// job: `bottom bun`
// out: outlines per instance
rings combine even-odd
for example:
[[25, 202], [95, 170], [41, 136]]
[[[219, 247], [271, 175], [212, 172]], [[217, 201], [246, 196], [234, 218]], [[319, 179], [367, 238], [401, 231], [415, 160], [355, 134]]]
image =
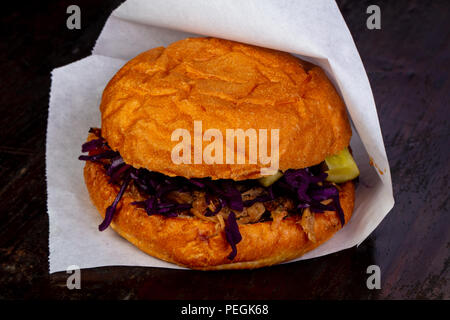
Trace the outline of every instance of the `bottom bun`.
[[[193, 216], [165, 217], [161, 215], [154, 215], [148, 216], [144, 209], [131, 204], [135, 200], [130, 192], [126, 192], [117, 207], [111, 226], [120, 235], [151, 256], [188, 268], [204, 270], [245, 269], [257, 268], [276, 264], [297, 258], [319, 246], [330, 238], [337, 231], [342, 227], [336, 212], [331, 211], [314, 214], [314, 231], [315, 241], [311, 241], [299, 222], [302, 218], [295, 216], [289, 216], [280, 221], [269, 221], [238, 225], [243, 240], [237, 244], [237, 256], [232, 260], [227, 259], [231, 249], [226, 239], [224, 231], [217, 227], [214, 222], [206, 221]], [[103, 217], [106, 209], [114, 200], [119, 190], [118, 186], [111, 184], [103, 166], [93, 162], [87, 162], [84, 171], [85, 180], [91, 199]], [[340, 203], [345, 215], [345, 221], [348, 222], [352, 214], [354, 203], [354, 182], [347, 182], [340, 185]]]

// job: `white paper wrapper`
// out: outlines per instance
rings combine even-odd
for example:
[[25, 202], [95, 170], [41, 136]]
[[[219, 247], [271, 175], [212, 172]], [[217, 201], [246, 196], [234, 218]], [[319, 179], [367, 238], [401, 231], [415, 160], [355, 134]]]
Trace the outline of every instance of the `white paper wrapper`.
[[[166, 46], [170, 43], [189, 36], [205, 35], [219, 37], [289, 52], [321, 66], [334, 82], [345, 101], [354, 126], [353, 137], [351, 145], [361, 172], [360, 183], [357, 189], [354, 214], [350, 222], [329, 241], [299, 259], [307, 259], [332, 253], [360, 244], [378, 225], [394, 205], [390, 171], [380, 129], [374, 100], [365, 70], [348, 29], [335, 3], [327, 0], [272, 1], [268, 0], [239, 1], [221, 0], [212, 1], [204, 0], [178, 1], [174, 0], [129, 0], [114, 11], [108, 20], [90, 57], [53, 70], [48, 124], [46, 158], [48, 194], [50, 273], [66, 270], [71, 264], [86, 268], [110, 265], [125, 265], [180, 268], [172, 264], [150, 257], [119, 236], [111, 229], [99, 233], [97, 227], [102, 219], [90, 201], [83, 179], [83, 163], [77, 159], [89, 127], [100, 127], [100, 113], [98, 108], [104, 87], [117, 70], [127, 61], [141, 52], [157, 46]], [[374, 162], [379, 170], [369, 165], [369, 158]]]

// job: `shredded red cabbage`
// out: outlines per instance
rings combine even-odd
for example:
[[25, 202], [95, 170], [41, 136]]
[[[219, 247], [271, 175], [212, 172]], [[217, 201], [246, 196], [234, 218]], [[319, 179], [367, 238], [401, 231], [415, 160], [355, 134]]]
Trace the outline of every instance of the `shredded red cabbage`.
[[141, 201], [132, 202], [132, 204], [143, 207], [146, 211], [148, 215], [159, 214], [163, 215], [167, 217], [174, 217], [178, 216], [179, 212], [187, 210], [191, 208], [191, 205], [187, 204], [179, 204], [175, 202], [161, 202], [161, 200], [155, 196], [150, 196], [147, 200]]
[[[295, 201], [296, 208], [301, 210], [309, 207], [311, 211], [315, 213], [322, 213], [325, 211], [336, 211], [342, 226], [345, 224], [345, 217], [339, 201], [339, 192], [337, 187], [325, 181], [327, 175], [324, 171], [317, 174], [313, 174], [313, 169], [305, 168], [306, 169], [287, 170], [282, 178], [273, 185], [286, 193], [290, 194]], [[332, 199], [332, 205], [324, 205], [320, 201]]]
[[90, 155], [83, 155], [79, 156], [79, 160], [90, 161], [94, 161], [104, 159], [110, 159], [114, 158], [118, 156], [118, 153], [111, 150], [108, 150], [101, 153], [89, 156]]
[[127, 175], [122, 183], [120, 190], [112, 204], [107, 208], [103, 222], [99, 225], [99, 231], [103, 231], [109, 226], [112, 221], [117, 205], [122, 197], [129, 183], [131, 178], [129, 174], [127, 174]]
[[87, 142], [82, 145], [82, 153], [87, 152], [100, 148], [105, 145], [105, 141], [101, 136], [100, 138], [91, 140], [92, 141]]
[[228, 260], [233, 260], [237, 254], [237, 249], [236, 245], [242, 240], [242, 237], [240, 233], [238, 225], [236, 221], [235, 212], [231, 211], [226, 221], [225, 232], [226, 238], [232, 249], [232, 251], [228, 256]]
[[[141, 168], [137, 169], [125, 163], [119, 153], [112, 150], [101, 136], [100, 129], [91, 129], [90, 132], [94, 133], [98, 138], [82, 144], [82, 152], [93, 152], [93, 155], [80, 155], [79, 160], [91, 161], [104, 163], [107, 174], [110, 178], [110, 183], [121, 185], [120, 190], [112, 204], [107, 208], [104, 221], [99, 227], [100, 232], [105, 230], [112, 221], [117, 205], [131, 181], [139, 191], [147, 196], [146, 200], [131, 203], [145, 209], [148, 215], [160, 214], [166, 217], [175, 217], [191, 208], [191, 204], [181, 204], [167, 198], [168, 194], [173, 191], [185, 192], [194, 191], [200, 191], [205, 192], [205, 200], [207, 205], [214, 204], [214, 212], [208, 207], [205, 212], [204, 216], [213, 216], [217, 214], [225, 207], [238, 212], [258, 202], [262, 203], [274, 200], [280, 196], [287, 197], [294, 201], [295, 213], [302, 214], [304, 209], [308, 208], [315, 213], [322, 213], [326, 211], [336, 211], [343, 227], [345, 223], [345, 217], [339, 201], [339, 192], [336, 186], [325, 181], [327, 174], [321, 171], [319, 166], [296, 170], [292, 169], [286, 171], [282, 178], [269, 187], [263, 188], [265, 192], [251, 200], [242, 201], [242, 190], [254, 187], [261, 187], [256, 180], [236, 181], [225, 179], [213, 180], [209, 178], [199, 178], [169, 177], [163, 174]], [[230, 211], [226, 223], [225, 232], [226, 238], [232, 249], [228, 257], [231, 261], [237, 254], [236, 246], [242, 239], [234, 211]], [[333, 201], [326, 205], [321, 203], [321, 202], [329, 199]], [[106, 164], [101, 160], [107, 160]]]

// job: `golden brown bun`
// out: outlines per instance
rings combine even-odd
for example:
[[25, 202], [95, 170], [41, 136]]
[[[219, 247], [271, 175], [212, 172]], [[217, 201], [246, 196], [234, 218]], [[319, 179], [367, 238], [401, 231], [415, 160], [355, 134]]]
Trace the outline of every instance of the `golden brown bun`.
[[179, 142], [171, 140], [171, 133], [178, 128], [188, 129], [193, 137], [193, 120], [203, 120], [203, 132], [210, 128], [219, 129], [225, 137], [225, 129], [280, 129], [279, 148], [280, 170], [305, 168], [322, 162], [328, 155], [335, 154], [350, 144], [351, 130], [343, 102], [321, 68], [302, 61], [289, 54], [230, 41], [212, 38], [191, 38], [176, 42], [165, 48], [155, 48], [141, 54], [130, 61], [115, 75], [104, 90], [100, 108], [102, 115], [102, 134], [112, 148], [120, 152], [125, 161], [137, 168], [142, 167], [171, 176], [226, 178], [241, 180], [260, 177], [260, 164], [236, 164], [232, 165], [184, 164], [174, 164], [171, 159], [171, 150]]
[[[250, 224], [238, 225], [243, 240], [237, 245], [237, 255], [232, 262], [227, 257], [231, 251], [230, 247], [222, 230], [217, 231], [215, 223], [207, 221], [194, 217], [183, 217], [169, 218], [159, 215], [148, 216], [144, 209], [131, 204], [134, 200], [130, 192], [126, 192], [118, 206], [111, 226], [118, 233], [143, 251], [154, 257], [189, 268], [205, 270], [244, 269], [256, 268], [276, 264], [296, 258], [315, 248], [327, 240], [342, 227], [335, 212], [326, 212], [322, 214], [315, 214], [315, 221], [314, 230], [316, 241], [312, 242], [297, 219], [292, 216], [277, 222], [269, 221]], [[84, 171], [85, 180], [91, 199], [103, 217], [105, 210], [114, 200], [119, 190], [117, 186], [110, 184], [102, 164], [87, 162]], [[340, 202], [347, 222], [351, 217], [354, 204], [354, 185], [352, 181], [341, 185]]]

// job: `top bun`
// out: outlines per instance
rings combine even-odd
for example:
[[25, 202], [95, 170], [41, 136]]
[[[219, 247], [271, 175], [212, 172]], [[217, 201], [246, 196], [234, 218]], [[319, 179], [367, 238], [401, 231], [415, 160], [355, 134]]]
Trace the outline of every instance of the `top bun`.
[[[102, 134], [112, 149], [119, 151], [125, 162], [137, 168], [141, 167], [171, 176], [198, 177], [241, 180], [261, 177], [260, 168], [268, 165], [249, 164], [247, 151], [245, 164], [175, 164], [171, 159], [172, 148], [180, 142], [171, 140], [172, 132], [178, 128], [187, 129], [194, 137], [193, 122], [201, 119], [203, 132], [210, 128], [219, 129], [224, 136], [223, 149], [225, 154], [225, 129], [266, 129], [270, 138], [270, 129], [279, 129], [279, 170], [306, 168], [320, 163], [328, 156], [337, 153], [348, 145], [351, 137], [351, 131], [344, 104], [322, 69], [286, 53], [216, 38], [190, 38], [173, 43], [166, 48], [158, 47], [142, 53], [123, 66], [108, 84], [104, 91], [100, 108], [102, 115]], [[210, 142], [203, 142], [204, 149]]]

